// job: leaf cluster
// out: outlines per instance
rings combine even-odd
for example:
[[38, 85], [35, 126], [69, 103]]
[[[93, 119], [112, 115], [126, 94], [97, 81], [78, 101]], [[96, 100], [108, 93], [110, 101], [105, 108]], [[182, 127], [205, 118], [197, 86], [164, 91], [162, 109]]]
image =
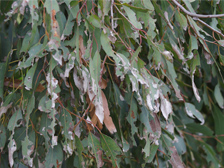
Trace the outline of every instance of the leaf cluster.
[[[134, 0], [15, 0], [13, 1], [0, 1], [2, 7], [0, 15], [0, 36], [1, 40], [0, 77], [0, 167], [98, 167], [219, 167], [224, 165], [224, 93], [224, 41], [222, 33], [224, 29], [222, 15], [224, 7], [224, 1], [182, 1], [170, 0], [164, 1]], [[197, 13], [206, 16], [201, 19]]]

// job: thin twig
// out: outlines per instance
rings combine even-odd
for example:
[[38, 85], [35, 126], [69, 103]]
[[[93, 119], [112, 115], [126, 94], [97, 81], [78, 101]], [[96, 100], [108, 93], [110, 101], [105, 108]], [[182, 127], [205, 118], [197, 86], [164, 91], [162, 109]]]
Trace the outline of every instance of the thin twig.
[[74, 131], [76, 127], [80, 124], [82, 120], [84, 120], [85, 115], [86, 115], [90, 108], [90, 107], [96, 96], [97, 95], [95, 95], [89, 104], [89, 105], [85, 111], [82, 117], [79, 121], [74, 127], [73, 129]]
[[176, 5], [186, 14], [193, 17], [202, 18], [215, 18], [224, 17], [224, 14], [213, 15], [209, 15], [197, 14], [190, 12], [187, 10], [180, 4], [175, 0], [172, 0], [172, 2]]
[[193, 19], [198, 21], [202, 24], [210, 29], [220, 35], [224, 38], [224, 35], [219, 31], [215, 29], [203, 21], [198, 18], [215, 18], [224, 17], [224, 14], [212, 15], [207, 15], [197, 14], [190, 12], [187, 10], [180, 4], [175, 0], [172, 0], [172, 2], [178, 6], [183, 12], [189, 16], [193, 17]]
[[106, 55], [102, 64], [100, 65], [102, 65], [100, 73], [100, 79], [98, 83], [100, 87], [102, 83], [102, 78], [104, 71], [104, 65], [108, 56]]
[[220, 35], [224, 38], [224, 35], [219, 31], [213, 28], [209, 25], [203, 21], [197, 18], [193, 18], [193, 19], [198, 21], [202, 24], [206, 26], [213, 31]]

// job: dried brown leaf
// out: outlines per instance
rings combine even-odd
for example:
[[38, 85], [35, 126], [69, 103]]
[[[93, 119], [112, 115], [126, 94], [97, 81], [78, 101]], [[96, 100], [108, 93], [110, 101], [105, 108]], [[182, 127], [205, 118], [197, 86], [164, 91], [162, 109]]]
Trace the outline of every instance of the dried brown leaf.
[[86, 100], [86, 101], [89, 105], [90, 102], [91, 104], [90, 105], [89, 112], [91, 119], [95, 113], [95, 107], [93, 103], [92, 104], [89, 97], [87, 93]]
[[104, 164], [102, 156], [103, 153], [102, 150], [98, 150], [97, 153], [98, 161], [97, 168], [99, 168], [103, 166]]
[[153, 113], [153, 116], [154, 120], [150, 120], [150, 123], [149, 121], [152, 131], [156, 134], [150, 134], [150, 140], [151, 140], [157, 145], [159, 145], [158, 139], [160, 138], [161, 134], [161, 127], [159, 119], [156, 113]]
[[101, 89], [101, 91], [102, 100], [104, 111], [104, 123], [107, 128], [110, 132], [111, 133], [115, 133], [117, 131], [115, 126], [113, 122], [111, 117], [110, 116], [110, 112], [108, 107], [108, 103], [105, 95]]
[[[95, 107], [93, 103], [91, 102], [89, 97], [87, 93], [86, 100], [86, 101], [88, 104], [91, 103], [90, 106], [89, 111], [89, 115], [91, 119], [92, 124], [93, 124], [95, 125], [101, 130], [103, 127], [102, 123], [101, 123], [95, 113]], [[93, 128], [91, 125], [91, 124], [87, 124], [87, 130], [91, 131]]]
[[174, 168], [184, 168], [185, 167], [181, 160], [180, 156], [179, 156], [175, 147], [175, 146], [171, 147], [170, 146], [171, 155], [171, 159], [169, 160], [171, 164], [173, 167]]
[[[113, 133], [117, 131], [115, 126], [113, 122], [111, 117], [110, 116], [110, 112], [108, 107], [108, 103], [105, 95], [101, 89], [102, 102], [104, 111], [104, 123], [107, 128], [110, 132], [111, 133]], [[89, 115], [91, 119], [91, 122], [95, 125], [100, 129], [104, 128], [103, 127], [102, 123], [100, 121], [95, 113], [95, 108], [94, 104], [90, 102], [89, 96], [87, 94], [86, 100], [88, 104], [91, 103], [89, 110]], [[107, 88], [106, 87], [106, 80], [103, 80], [102, 85], [104, 85], [103, 87]], [[88, 130], [92, 130], [92, 128], [89, 123], [88, 128]]]
[[55, 18], [56, 12], [53, 8], [52, 12], [52, 16], [51, 14], [52, 18], [51, 18], [53, 22], [52, 30], [53, 28], [54, 37], [60, 37], [59, 34], [60, 30], [59, 32], [59, 25], [56, 19]]
[[79, 39], [79, 51], [81, 52], [79, 52], [81, 59], [82, 57], [85, 53], [86, 49], [84, 45], [83, 44], [83, 38], [80, 34]]
[[157, 115], [154, 113], [153, 114], [154, 120], [150, 120], [150, 125], [152, 129], [153, 132], [160, 132], [161, 134], [161, 127], [160, 122]]
[[101, 80], [102, 80], [100, 83], [100, 85], [101, 89], [105, 89], [107, 86], [107, 80], [106, 80], [102, 78]]
[[83, 63], [86, 67], [88, 65], [84, 59], [83, 57], [85, 54], [86, 48], [83, 43], [83, 38], [80, 34], [79, 39], [79, 58], [81, 65]]

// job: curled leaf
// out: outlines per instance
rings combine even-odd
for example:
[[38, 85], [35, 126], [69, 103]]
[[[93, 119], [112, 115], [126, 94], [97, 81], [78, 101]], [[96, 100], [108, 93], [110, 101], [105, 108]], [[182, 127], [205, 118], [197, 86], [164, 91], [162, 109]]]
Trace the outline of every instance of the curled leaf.
[[169, 51], [163, 51], [162, 54], [163, 56], [164, 54], [165, 58], [171, 62], [173, 62], [173, 54]]
[[170, 102], [165, 98], [164, 97], [161, 93], [160, 97], [161, 101], [161, 110], [163, 115], [166, 120], [167, 120], [170, 113], [172, 113], [172, 106]]
[[217, 102], [220, 108], [224, 109], [224, 99], [220, 89], [219, 83], [218, 86], [217, 84], [214, 91], [214, 95]]
[[201, 120], [201, 125], [204, 124], [204, 119], [201, 113], [197, 110], [193, 104], [189, 103], [185, 103], [185, 109], [189, 117], [190, 115], [191, 118], [195, 118], [196, 117], [200, 122]]
[[101, 91], [102, 99], [103, 106], [104, 110], [104, 123], [107, 128], [110, 132], [110, 133], [114, 133], [117, 132], [116, 128], [113, 122], [111, 117], [110, 116], [110, 112], [108, 107], [108, 103], [106, 97], [103, 92], [104, 91]]
[[13, 103], [12, 102], [6, 106], [1, 106], [0, 109], [0, 117], [1, 119], [1, 115], [7, 112], [9, 108], [11, 108]]
[[165, 10], [164, 15], [167, 21], [168, 26], [172, 29], [173, 29], [173, 27], [171, 23], [170, 22], [169, 15], [168, 17], [168, 12], [166, 11]]
[[8, 149], [9, 153], [9, 155], [8, 153], [10, 167], [12, 167], [14, 163], [13, 154], [16, 150], [17, 149], [15, 140], [13, 138], [12, 141], [11, 140], [8, 146], [9, 151]]
[[191, 76], [192, 80], [192, 86], [194, 94], [198, 102], [202, 101], [201, 100], [200, 96], [199, 95], [198, 90], [194, 82], [194, 74], [196, 70], [197, 69], [195, 69], [192, 74], [192, 78]]

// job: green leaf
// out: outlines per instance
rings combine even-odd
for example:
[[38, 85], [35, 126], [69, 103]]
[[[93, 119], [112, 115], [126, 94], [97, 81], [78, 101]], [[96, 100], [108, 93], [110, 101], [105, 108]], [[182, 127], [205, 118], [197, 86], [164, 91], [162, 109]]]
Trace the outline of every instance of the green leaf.
[[184, 139], [181, 137], [176, 135], [174, 136], [178, 139], [173, 143], [176, 148], [177, 151], [179, 155], [182, 155], [186, 153], [186, 145]]
[[50, 98], [49, 100], [49, 97], [45, 95], [40, 99], [38, 107], [38, 109], [41, 111], [48, 113], [51, 111], [52, 102]]
[[3, 149], [5, 145], [7, 136], [6, 135], [6, 130], [4, 126], [5, 125], [0, 125], [0, 151], [3, 151]]
[[91, 76], [92, 78], [92, 82], [93, 90], [95, 93], [99, 93], [97, 94], [99, 97], [100, 91], [100, 89], [98, 85], [100, 78], [101, 64], [101, 60], [100, 55], [98, 51], [97, 50], [93, 58], [94, 59], [90, 59], [89, 67]]
[[142, 29], [142, 27], [141, 23], [137, 21], [136, 15], [135, 12], [128, 7], [124, 5], [123, 6], [123, 7], [126, 13], [127, 13], [128, 19], [129, 19], [131, 23], [135, 28]]
[[[224, 160], [223, 153], [224, 149], [223, 124], [224, 116], [223, 109], [224, 103], [223, 90], [224, 42], [220, 33], [209, 29], [206, 24], [221, 32], [224, 28], [224, 20], [218, 17], [214, 18], [199, 18], [190, 16], [178, 8], [178, 4], [173, 1], [131, 0], [112, 1], [103, 0], [15, 0], [13, 1], [0, 1], [1, 10], [0, 15], [1, 24], [0, 33], [0, 125], [0, 167], [50, 167], [54, 168], [63, 167], [174, 167], [182, 166], [180, 155], [187, 166], [196, 165], [200, 167], [223, 167]], [[193, 14], [215, 15], [223, 13], [224, 2], [219, 0], [211, 1], [198, 1], [194, 0], [184, 1], [178, 3]], [[118, 131], [109, 137], [105, 135], [110, 134], [104, 127], [96, 132], [95, 128], [89, 132], [86, 128], [86, 122], [92, 123], [100, 129], [104, 119], [99, 82], [101, 76], [107, 84], [103, 91], [107, 99], [108, 108]], [[74, 127], [84, 113], [84, 119], [74, 131]], [[97, 95], [92, 104], [87, 101], [87, 97], [92, 98], [93, 94]], [[39, 92], [40, 87], [45, 88], [43, 92]], [[100, 119], [95, 121], [94, 114]]]
[[90, 132], [88, 136], [88, 147], [89, 145], [92, 149], [96, 159], [97, 163], [97, 165], [101, 164], [99, 163], [100, 161], [97, 155], [97, 153], [100, 149], [101, 151], [101, 148], [100, 141]]
[[101, 0], [97, 1], [99, 2], [99, 4], [104, 16], [107, 15], [108, 15], [109, 9], [110, 11], [111, 2], [109, 1]]
[[180, 12], [176, 12], [175, 15], [175, 17], [179, 23], [181, 27], [185, 30], [186, 30], [188, 25], [186, 17], [181, 13]]
[[183, 98], [182, 98], [180, 90], [176, 81], [177, 74], [176, 73], [174, 67], [174, 65], [170, 62], [166, 60], [167, 68], [168, 72], [166, 74], [170, 80], [175, 91], [176, 95], [176, 97], [180, 99], [181, 100], [183, 100]]
[[34, 45], [38, 43], [39, 39], [39, 32], [37, 28], [37, 24], [36, 23], [33, 25], [33, 29], [26, 34], [24, 39], [22, 43], [22, 46], [20, 50], [20, 53], [25, 52], [26, 52]]
[[39, 63], [35, 63], [29, 70], [27, 73], [24, 81], [25, 89], [29, 90], [32, 89], [32, 85], [34, 74], [36, 70], [37, 64]]
[[184, 1], [185, 4], [190, 12], [195, 13], [195, 12], [191, 4], [191, 1]]
[[150, 154], [148, 158], [147, 159], [150, 164], [153, 160], [157, 152], [157, 150], [159, 146], [154, 144], [153, 143], [150, 147]]
[[224, 40], [218, 40], [217, 42], [222, 46], [224, 47]]
[[64, 27], [62, 34], [62, 39], [63, 39], [68, 36], [72, 33], [72, 30], [74, 26], [74, 22], [71, 21], [74, 19], [72, 14], [73, 13], [69, 12], [68, 18]]
[[51, 145], [52, 149], [55, 145], [57, 145], [58, 142], [57, 141], [58, 137], [56, 136], [55, 135], [55, 131], [56, 131], [54, 127], [56, 126], [56, 117], [55, 119], [56, 112], [55, 108], [53, 108], [50, 113], [49, 116], [52, 120], [50, 125], [49, 126], [50, 130], [49, 134], [51, 135]]
[[105, 153], [108, 158], [111, 158], [113, 166], [113, 167], [117, 167], [115, 166], [119, 167], [118, 158], [115, 156], [122, 151], [121, 150], [118, 146], [113, 139], [106, 135], [102, 134], [100, 136], [100, 141], [102, 146], [102, 150], [103, 149]]
[[14, 138], [13, 140], [14, 131], [15, 133], [15, 128], [20, 126], [22, 122], [18, 123], [20, 119], [21, 120], [22, 118], [22, 114], [21, 109], [18, 109], [18, 110], [14, 112], [14, 113], [10, 119], [8, 123], [8, 126], [7, 127], [9, 131], [12, 131], [12, 133], [9, 139], [8, 150], [9, 148], [9, 163], [11, 167], [12, 167], [14, 163], [13, 154], [15, 152], [17, 148], [16, 143]]
[[150, 2], [152, 1], [147, 0], [143, 0], [142, 2], [145, 8], [149, 9], [150, 11], [154, 11], [154, 7], [152, 3]]
[[98, 28], [101, 28], [101, 23], [100, 18], [96, 15], [91, 15], [88, 19], [90, 23], [94, 26]]
[[29, 100], [29, 102], [27, 106], [27, 113], [30, 114], [31, 114], [31, 113], [35, 107], [35, 97], [33, 93], [31, 97]]
[[115, 57], [114, 53], [110, 44], [109, 38], [108, 38], [107, 34], [106, 34], [102, 31], [100, 39], [101, 41], [102, 46], [104, 50], [108, 56]]
[[48, 152], [46, 156], [46, 160], [44, 164], [45, 167], [52, 168], [53, 166], [57, 167], [58, 164], [59, 166], [62, 162], [63, 158], [63, 153], [62, 149], [60, 145], [56, 145], [58, 146], [54, 146], [54, 148], [50, 147]]
[[152, 133], [153, 132], [149, 123], [153, 118], [150, 113], [148, 109], [144, 106], [142, 106], [141, 111], [140, 117], [140, 121], [144, 124], [147, 130], [147, 132], [151, 132]]
[[215, 152], [212, 147], [208, 144], [203, 142], [201, 142], [203, 146], [203, 148], [205, 151], [207, 155], [206, 157], [207, 163], [211, 162], [214, 166], [215, 168], [219, 168], [220, 166], [220, 165]]
[[149, 157], [150, 155], [150, 146], [151, 142], [147, 137], [145, 147], [143, 148], [143, 152], [144, 152], [146, 157]]
[[214, 91], [214, 96], [220, 108], [224, 109], [224, 99], [221, 92], [219, 84], [217, 84]]
[[[212, 114], [214, 119], [215, 129], [215, 134], [218, 135], [218, 139], [219, 139], [217, 147], [218, 151], [224, 151], [224, 147], [223, 142], [224, 144], [224, 138], [223, 136], [219, 136], [219, 135], [223, 135], [224, 133], [224, 128], [223, 130], [224, 126], [224, 115], [220, 110], [218, 107], [214, 106], [213, 111], [212, 109]], [[219, 142], [220, 140], [221, 142], [221, 143]]]
[[198, 36], [200, 36], [203, 40], [205, 37], [206, 36], [202, 35], [203, 34], [199, 32], [202, 32], [208, 36], [210, 36], [210, 37], [212, 36], [198, 26], [196, 23], [191, 17], [187, 16], [187, 18], [191, 26], [191, 27], [195, 29]]
[[3, 86], [4, 88], [4, 81], [6, 69], [6, 63], [0, 63], [0, 80], [1, 78], [0, 83], [0, 96], [2, 99], [3, 101], [3, 95], [4, 91]]
[[[77, 4], [80, 4], [75, 2], [74, 6], [73, 4], [70, 10], [71, 13], [73, 17], [73, 19], [76, 19], [80, 20], [81, 18], [81, 16], [79, 10], [79, 5]], [[78, 14], [78, 18], [77, 19], [77, 14]], [[77, 13], [79, 12], [79, 14]], [[74, 1], [73, 0], [73, 2], [74, 2]]]
[[17, 148], [20, 149], [22, 145], [21, 145], [23, 140], [25, 139], [26, 135], [26, 128], [24, 127], [20, 127], [16, 129], [15, 128], [15, 132], [12, 138], [14, 138], [16, 143]]
[[61, 11], [59, 12], [57, 12], [56, 17], [56, 18], [58, 22], [60, 33], [61, 36], [65, 27], [66, 22], [66, 18], [63, 12]]
[[200, 133], [204, 135], [205, 136], [213, 136], [213, 131], [208, 127], [204, 125], [202, 125], [195, 123], [191, 123], [186, 125], [188, 130], [190, 130], [190, 132], [195, 133]]
[[[196, 51], [195, 50], [193, 55], [192, 51], [196, 49], [197, 50], [198, 48], [197, 39], [193, 36], [191, 34], [190, 38], [189, 43], [190, 48], [189, 46], [188, 57], [189, 59], [193, 59], [191, 58], [194, 57], [195, 54], [196, 60], [198, 56], [198, 52]], [[199, 64], [200, 66], [200, 61]]]
[[137, 128], [135, 124], [135, 123], [137, 120], [138, 115], [137, 112], [137, 102], [135, 100], [134, 96], [132, 95], [129, 101], [130, 107], [129, 112], [127, 118], [127, 120], [131, 126], [131, 132], [133, 136], [137, 131]]
[[79, 138], [75, 135], [75, 141], [77, 150], [78, 158], [78, 163], [77, 167], [82, 168], [83, 166], [83, 160], [82, 153], [84, 149], [82, 144]]
[[132, 56], [131, 58], [131, 62], [137, 60], [140, 50], [141, 52], [141, 48], [140, 45]]
[[200, 59], [199, 55], [197, 51], [195, 51], [194, 54], [195, 56], [192, 61], [191, 68], [191, 76], [198, 65], [199, 67], [200, 65]]
[[[151, 8], [152, 7], [153, 9], [151, 9], [152, 11], [154, 9], [153, 7], [152, 5], [151, 7], [150, 4], [151, 2], [150, 1], [146, 1], [145, 3], [144, 1], [144, 6], [146, 4], [145, 8], [146, 7], [148, 9], [143, 8], [140, 7], [136, 5], [136, 6], [131, 5], [127, 3], [124, 3], [121, 5], [125, 6], [129, 7], [131, 9], [135, 12], [136, 12], [137, 15], [137, 12], [141, 12], [145, 14], [146, 13], [150, 10], [150, 9], [149, 8]], [[118, 4], [120, 5], [122, 4]]]
[[52, 131], [51, 130], [49, 127], [51, 123], [51, 121], [48, 117], [47, 114], [43, 113], [42, 114], [40, 123], [40, 127], [39, 131], [44, 138], [45, 138], [45, 144], [46, 148], [49, 148], [49, 144], [50, 138], [48, 132]]
[[34, 10], [37, 9], [38, 9], [38, 1], [36, 0], [31, 0], [33, 1], [28, 1], [29, 6], [31, 13], [30, 11], [32, 18], [32, 22], [34, 25], [34, 20], [38, 21], [39, 17], [38, 13], [36, 13], [38, 12]]
[[20, 50], [20, 53], [25, 52], [26, 52], [29, 46], [28, 47], [29, 40], [30, 42], [31, 37], [30, 33], [27, 33], [24, 38], [22, 44], [22, 46]]
[[19, 110], [16, 110], [10, 119], [8, 123], [8, 124], [7, 128], [11, 131], [14, 131], [15, 127], [19, 127], [21, 125], [21, 121], [20, 124], [18, 121], [22, 119], [23, 119], [23, 118], [22, 114], [21, 109], [17, 109]]
[[34, 145], [28, 138], [28, 136], [26, 136], [24, 140], [23, 142], [22, 140], [22, 149], [23, 159], [28, 161], [29, 166], [32, 167], [33, 165], [33, 158], [31, 158], [31, 155], [34, 151]]
[[19, 68], [26, 68], [31, 66], [33, 61], [34, 61], [35, 56], [36, 57], [39, 57], [40, 58], [44, 56], [43, 51], [45, 47], [45, 45], [43, 44], [36, 44], [38, 45], [34, 45], [33, 48], [32, 46], [28, 52], [29, 54], [29, 58], [19, 63]]
[[69, 112], [68, 112], [63, 108], [61, 111], [59, 119], [60, 124], [62, 128], [62, 135], [63, 133], [65, 137], [67, 140], [67, 138], [71, 140], [73, 140], [73, 134], [72, 129], [73, 131], [74, 125], [72, 119], [72, 117]]
[[44, 4], [44, 6], [49, 14], [52, 15], [53, 10], [55, 10], [55, 15], [59, 10], [59, 6], [57, 0], [47, 0]]

